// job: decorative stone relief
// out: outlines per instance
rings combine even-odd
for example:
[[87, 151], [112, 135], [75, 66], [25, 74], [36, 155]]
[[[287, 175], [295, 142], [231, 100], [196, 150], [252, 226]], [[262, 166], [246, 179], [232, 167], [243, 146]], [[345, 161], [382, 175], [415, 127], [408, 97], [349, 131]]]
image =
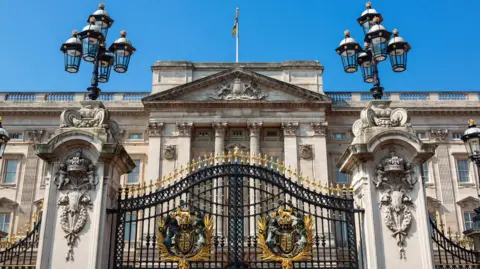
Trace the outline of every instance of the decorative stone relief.
[[43, 130], [26, 130], [27, 141], [29, 142], [38, 143], [42, 141], [43, 136], [45, 133], [45, 131]]
[[262, 122], [251, 122], [247, 124], [247, 125], [250, 131], [250, 136], [260, 136], [261, 131], [263, 124]]
[[163, 151], [165, 160], [174, 160], [176, 156], [176, 145], [165, 145]]
[[62, 230], [66, 233], [65, 237], [67, 241], [68, 250], [66, 256], [66, 261], [73, 260], [74, 256], [73, 249], [79, 237], [79, 233], [83, 230], [88, 218], [88, 209], [92, 207], [91, 199], [89, 195], [89, 190], [94, 189], [98, 181], [94, 166], [91, 161], [83, 157], [80, 149], [78, 149], [73, 157], [69, 158], [65, 163], [60, 164], [60, 167], [54, 178], [54, 182], [57, 186], [58, 190], [62, 191], [56, 205], [60, 208], [60, 223]]
[[448, 136], [448, 129], [431, 129], [431, 137], [437, 141], [445, 141]]
[[376, 188], [381, 191], [382, 195], [380, 203], [380, 207], [383, 211], [384, 215], [384, 223], [389, 228], [397, 242], [400, 252], [400, 258], [405, 260], [405, 241], [412, 222], [412, 214], [411, 209], [413, 205], [412, 199], [408, 194], [413, 188], [417, 181], [410, 163], [406, 162], [393, 151], [391, 151], [389, 156], [383, 159], [375, 168], [375, 176], [373, 180]]
[[328, 124], [327, 122], [320, 122], [318, 123], [311, 123], [311, 128], [313, 129], [315, 137], [316, 136], [326, 136]]
[[191, 132], [193, 127], [193, 123], [185, 122], [181, 122], [176, 124], [179, 136], [191, 136]]
[[213, 128], [215, 132], [215, 136], [217, 137], [221, 137], [225, 136], [225, 135], [227, 128], [227, 123], [219, 122], [214, 122], [216, 123], [212, 123], [212, 128]]
[[219, 87], [215, 89], [214, 93], [209, 93], [209, 97], [213, 99], [220, 100], [263, 100], [269, 95], [264, 93], [258, 88], [257, 84], [251, 81], [248, 83], [243, 83], [240, 78], [235, 78], [233, 84], [229, 84], [225, 83]]
[[284, 135], [287, 136], [295, 136], [298, 128], [299, 124], [298, 122], [289, 122], [285, 123], [282, 123], [282, 128], [284, 131]]
[[381, 127], [385, 128], [394, 127], [406, 127], [411, 128], [411, 124], [409, 122], [409, 118], [406, 110], [402, 108], [391, 109], [390, 106], [391, 101], [371, 101], [366, 108], [361, 111], [360, 118], [354, 123], [352, 127], [352, 131], [355, 136], [359, 135], [366, 129], [374, 127]]
[[312, 159], [313, 155], [313, 146], [311, 145], [299, 145], [300, 155], [301, 158], [307, 160], [308, 160]]
[[156, 136], [161, 136], [162, 128], [163, 130], [163, 123], [151, 122], [150, 122], [147, 127], [148, 131], [148, 135], [151, 137]]

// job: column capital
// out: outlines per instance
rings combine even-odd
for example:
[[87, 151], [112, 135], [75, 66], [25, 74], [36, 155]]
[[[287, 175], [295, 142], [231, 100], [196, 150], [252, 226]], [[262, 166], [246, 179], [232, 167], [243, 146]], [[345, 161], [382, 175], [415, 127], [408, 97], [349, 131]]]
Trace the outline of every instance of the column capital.
[[177, 131], [177, 135], [180, 136], [191, 136], [191, 132], [193, 127], [193, 123], [191, 122], [178, 122], [176, 123]]
[[296, 136], [296, 132], [298, 128], [299, 124], [298, 122], [286, 122], [282, 123], [282, 128], [284, 132], [284, 136]]
[[248, 121], [247, 126], [250, 131], [250, 135], [251, 137], [255, 136], [259, 136], [260, 134], [261, 129], [263, 125], [263, 122], [249, 122]]
[[326, 136], [328, 124], [327, 122], [312, 122], [311, 125], [311, 129], [313, 130], [314, 134], [314, 136]]
[[149, 137], [156, 137], [161, 136], [163, 127], [163, 123], [161, 122], [153, 122], [153, 121], [148, 123], [147, 128]]
[[223, 122], [214, 122], [216, 123], [212, 123], [212, 127], [215, 131], [215, 137], [224, 137], [227, 129], [227, 123]]
[[34, 129], [36, 130], [26, 130], [26, 136], [27, 140], [25, 141], [29, 142], [38, 143], [42, 142], [42, 139], [45, 133], [45, 130], [38, 130]]

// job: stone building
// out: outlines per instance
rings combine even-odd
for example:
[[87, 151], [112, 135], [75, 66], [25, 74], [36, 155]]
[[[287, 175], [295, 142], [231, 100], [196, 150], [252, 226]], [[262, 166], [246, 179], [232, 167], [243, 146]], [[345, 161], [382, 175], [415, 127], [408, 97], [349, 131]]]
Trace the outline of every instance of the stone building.
[[[195, 63], [184, 61], [159, 62], [152, 66], [152, 92], [103, 92], [100, 98], [108, 108], [111, 116], [119, 125], [122, 142], [137, 166], [133, 172], [123, 178], [123, 184], [146, 184], [153, 180], [165, 177], [191, 160], [210, 153], [217, 154], [238, 147], [243, 151], [281, 159], [288, 166], [323, 184], [349, 184], [349, 176], [338, 172], [336, 162], [352, 141], [352, 125], [359, 117], [359, 113], [372, 98], [369, 92], [328, 92], [323, 89], [323, 66], [317, 61], [291, 61], [279, 63]], [[443, 223], [460, 233], [472, 225], [473, 208], [478, 205], [477, 190], [478, 171], [468, 159], [464, 146], [460, 138], [470, 117], [477, 121], [480, 109], [478, 92], [387, 92], [384, 98], [392, 101], [392, 107], [405, 107], [409, 112], [411, 122], [421, 140], [438, 143], [436, 154], [422, 167], [430, 213], [439, 212]], [[59, 116], [65, 107], [79, 107], [78, 101], [84, 100], [86, 92], [26, 92], [16, 93], [2, 92], [0, 96], [0, 114], [12, 138], [0, 163], [0, 230], [12, 234], [23, 227], [43, 198], [46, 178], [45, 165], [36, 155], [32, 144], [50, 139], [60, 123]]]

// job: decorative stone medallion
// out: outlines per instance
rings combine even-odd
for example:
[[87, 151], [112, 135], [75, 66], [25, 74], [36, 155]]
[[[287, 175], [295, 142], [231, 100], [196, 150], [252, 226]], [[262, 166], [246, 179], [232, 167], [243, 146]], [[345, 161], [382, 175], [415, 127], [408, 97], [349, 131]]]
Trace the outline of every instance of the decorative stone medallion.
[[174, 160], [176, 156], [176, 145], [165, 145], [163, 152], [164, 154], [164, 158], [167, 160]]
[[301, 158], [307, 160], [308, 160], [312, 159], [313, 155], [313, 146], [311, 145], [299, 145], [300, 155]]
[[73, 249], [76, 243], [79, 238], [79, 234], [83, 229], [87, 221], [88, 215], [88, 209], [92, 207], [91, 199], [89, 195], [89, 190], [94, 189], [98, 181], [96, 174], [95, 168], [91, 161], [82, 156], [82, 150], [78, 149], [73, 157], [69, 158], [66, 162], [61, 164], [55, 176], [54, 181], [61, 193], [56, 203], [60, 210], [60, 223], [62, 230], [66, 233], [65, 237], [67, 241], [68, 250], [66, 256], [66, 261], [74, 260], [74, 254]]
[[265, 99], [268, 95], [264, 93], [258, 88], [257, 84], [251, 81], [248, 83], [243, 83], [240, 78], [235, 78], [232, 84], [225, 83], [215, 89], [215, 91], [209, 94], [210, 99], [223, 100], [239, 100], [243, 101], [254, 100], [260, 100]]

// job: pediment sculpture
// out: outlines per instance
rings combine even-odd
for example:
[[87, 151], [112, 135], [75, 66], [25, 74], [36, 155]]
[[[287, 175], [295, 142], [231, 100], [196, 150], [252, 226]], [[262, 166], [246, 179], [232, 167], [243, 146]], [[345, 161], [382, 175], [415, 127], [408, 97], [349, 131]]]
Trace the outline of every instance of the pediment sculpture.
[[411, 210], [413, 206], [412, 197], [408, 194], [413, 188], [417, 181], [411, 165], [393, 151], [391, 151], [389, 156], [383, 159], [375, 168], [375, 176], [373, 180], [374, 186], [382, 192], [380, 207], [383, 211], [385, 224], [389, 229], [396, 240], [400, 251], [400, 258], [405, 260], [405, 240], [411, 225], [413, 216]]
[[241, 100], [245, 101], [250, 100], [262, 100], [268, 97], [268, 94], [262, 92], [259, 88], [257, 84], [251, 81], [248, 83], [243, 83], [240, 78], [237, 78], [230, 84], [225, 83], [215, 89], [214, 93], [209, 93], [209, 97], [212, 99], [221, 100]]
[[60, 165], [53, 182], [57, 185], [57, 188], [61, 193], [56, 205], [60, 208], [60, 223], [62, 230], [66, 233], [65, 237], [67, 241], [68, 250], [66, 256], [66, 261], [73, 260], [73, 249], [78, 239], [80, 233], [83, 229], [87, 221], [88, 215], [88, 209], [92, 207], [91, 199], [88, 192], [96, 186], [98, 182], [95, 167], [90, 160], [82, 156], [82, 152], [80, 148], [74, 153], [76, 154]]

